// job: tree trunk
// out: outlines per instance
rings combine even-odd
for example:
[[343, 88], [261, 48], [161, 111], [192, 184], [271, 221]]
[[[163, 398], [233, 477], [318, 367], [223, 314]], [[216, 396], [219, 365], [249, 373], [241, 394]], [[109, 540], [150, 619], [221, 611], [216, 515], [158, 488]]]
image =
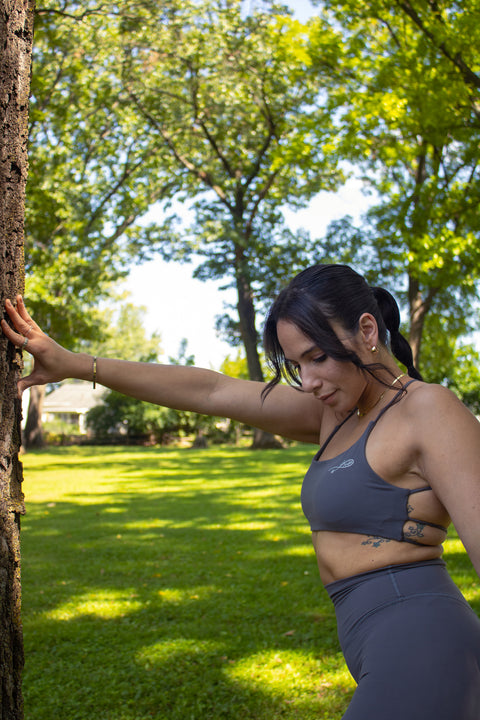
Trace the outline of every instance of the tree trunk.
[[42, 414], [43, 403], [45, 395], [45, 386], [33, 386], [30, 390], [30, 396], [28, 408], [27, 418], [23, 434], [23, 444], [26, 449], [38, 448], [44, 446], [44, 441], [41, 418]]
[[[24, 265], [23, 250], [24, 205], [27, 164], [28, 107], [33, 27], [34, 0], [0, 0], [0, 259], [0, 301], [3, 313], [5, 297], [14, 298], [18, 292], [23, 292]], [[21, 720], [23, 716], [23, 703], [21, 689], [21, 676], [23, 668], [23, 646], [20, 607], [21, 601], [19, 533], [20, 515], [24, 512], [23, 497], [21, 490], [22, 470], [18, 457], [21, 440], [20, 433], [21, 403], [17, 395], [16, 385], [21, 367], [21, 354], [2, 336], [0, 340], [0, 612], [0, 672], [1, 720]]]
[[426, 297], [423, 297], [418, 280], [410, 276], [409, 277], [408, 293], [409, 305], [410, 325], [409, 340], [412, 350], [414, 366], [419, 367], [422, 336], [426, 316], [431, 307], [434, 298], [437, 291], [436, 288], [430, 288]]
[[237, 276], [237, 291], [238, 299], [237, 306], [240, 324], [240, 330], [243, 344], [245, 348], [250, 380], [262, 382], [264, 379], [258, 352], [258, 336], [255, 324], [255, 314], [252, 291], [248, 280], [243, 273]]
[[[258, 336], [255, 324], [255, 314], [252, 289], [249, 281], [245, 274], [237, 270], [237, 289], [238, 301], [237, 306], [240, 324], [240, 330], [243, 343], [245, 348], [250, 379], [263, 382], [264, 378], [258, 351]], [[259, 429], [255, 429], [252, 447], [257, 449], [272, 448], [282, 448], [281, 442], [270, 433]]]

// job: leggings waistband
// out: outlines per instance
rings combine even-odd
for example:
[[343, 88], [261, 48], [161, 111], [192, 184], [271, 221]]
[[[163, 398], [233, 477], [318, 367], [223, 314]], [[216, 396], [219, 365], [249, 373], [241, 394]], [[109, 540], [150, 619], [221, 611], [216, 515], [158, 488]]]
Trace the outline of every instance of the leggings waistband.
[[351, 624], [366, 614], [398, 601], [425, 595], [434, 595], [447, 597], [466, 603], [461, 593], [448, 574], [445, 563], [441, 558], [426, 561], [394, 565], [348, 577], [326, 585], [326, 589], [335, 606], [337, 617], [341, 616]]
[[438, 558], [417, 562], [389, 565], [374, 570], [368, 571], [343, 578], [325, 585], [325, 588], [333, 602], [340, 598], [345, 592], [349, 592], [360, 586], [367, 581], [379, 581], [383, 583], [384, 578], [390, 578], [396, 576], [401, 576], [406, 571], [432, 567], [446, 568], [444, 560]]

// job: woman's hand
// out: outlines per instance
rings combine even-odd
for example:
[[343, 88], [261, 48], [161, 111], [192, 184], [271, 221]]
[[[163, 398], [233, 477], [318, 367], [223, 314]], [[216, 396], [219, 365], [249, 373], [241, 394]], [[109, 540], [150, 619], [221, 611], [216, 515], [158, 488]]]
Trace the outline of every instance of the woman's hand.
[[34, 358], [33, 372], [19, 381], [18, 386], [20, 395], [27, 388], [36, 384], [40, 385], [60, 381], [70, 376], [69, 369], [75, 354], [68, 351], [59, 345], [43, 332], [27, 312], [22, 298], [19, 294], [16, 307], [7, 299], [5, 303], [5, 309], [11, 321], [13, 328], [2, 318], [1, 323], [1, 328], [6, 337], [17, 347], [28, 351]]

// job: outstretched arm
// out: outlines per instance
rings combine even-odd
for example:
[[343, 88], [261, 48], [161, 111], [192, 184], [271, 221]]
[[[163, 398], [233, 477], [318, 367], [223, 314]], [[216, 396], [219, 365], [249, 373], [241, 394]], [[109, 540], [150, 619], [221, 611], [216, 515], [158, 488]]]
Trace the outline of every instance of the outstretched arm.
[[[314, 443], [318, 442], [321, 417], [321, 404], [311, 396], [285, 386], [277, 386], [262, 403], [261, 392], [265, 384], [237, 379], [209, 370], [195, 367], [134, 362], [102, 358], [98, 358], [95, 364], [96, 382], [121, 393], [145, 401], [181, 410], [189, 410], [204, 414], [230, 418], [288, 438]], [[35, 359], [32, 374], [20, 380], [19, 387], [20, 392], [33, 385], [55, 382], [70, 378], [92, 381], [94, 377], [94, 358], [88, 354], [71, 352], [62, 347], [45, 334], [29, 315], [19, 295], [16, 308], [7, 300], [6, 309], [14, 328], [2, 320], [1, 325], [4, 333], [12, 343], [29, 351]]]

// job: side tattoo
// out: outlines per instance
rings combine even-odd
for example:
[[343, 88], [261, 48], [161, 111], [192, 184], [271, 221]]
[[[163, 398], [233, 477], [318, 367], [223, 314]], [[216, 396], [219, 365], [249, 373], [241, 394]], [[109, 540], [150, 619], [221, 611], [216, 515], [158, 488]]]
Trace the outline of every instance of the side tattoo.
[[423, 531], [425, 524], [419, 522], [415, 522], [409, 525], [404, 532], [404, 537], [424, 537]]
[[361, 545], [368, 545], [377, 548], [384, 543], [387, 543], [391, 542], [391, 539], [378, 536], [369, 536], [366, 540], [362, 541]]

